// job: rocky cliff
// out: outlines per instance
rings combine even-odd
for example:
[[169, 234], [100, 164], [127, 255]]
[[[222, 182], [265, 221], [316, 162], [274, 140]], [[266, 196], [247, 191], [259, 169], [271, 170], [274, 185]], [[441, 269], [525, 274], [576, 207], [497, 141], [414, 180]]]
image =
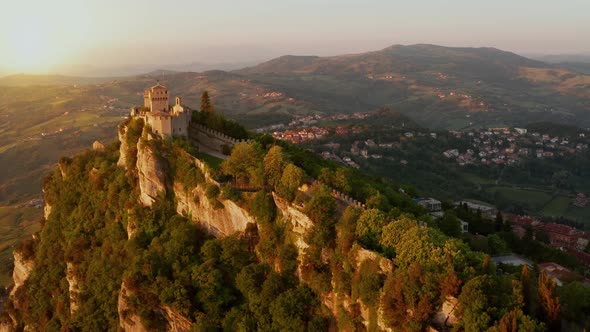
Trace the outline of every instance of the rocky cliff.
[[68, 289], [70, 304], [69, 303], [70, 310], [70, 314], [73, 316], [79, 307], [80, 295], [80, 281], [78, 277], [75, 265], [71, 262], [67, 262], [66, 267], [66, 279], [68, 283], [69, 288]]
[[206, 196], [202, 185], [189, 190], [184, 190], [183, 185], [177, 182], [174, 185], [174, 191], [177, 202], [176, 212], [181, 215], [185, 215], [198, 222], [202, 225], [212, 234], [217, 237], [227, 236], [245, 230], [248, 223], [255, 223], [253, 217], [246, 211], [231, 200], [220, 200], [221, 206], [215, 207]]
[[[125, 283], [126, 282], [122, 282], [117, 302], [117, 308], [119, 316], [119, 326], [123, 331], [130, 332], [146, 332], [152, 330], [146, 327], [139, 315], [130, 310], [128, 300], [133, 293]], [[158, 310], [162, 315], [164, 317], [166, 326], [165, 329], [168, 332], [187, 332], [191, 330], [192, 322], [187, 318], [168, 306], [161, 306]]]
[[132, 293], [123, 281], [120, 289], [117, 304], [118, 308], [117, 308], [119, 316], [120, 328], [127, 332], [144, 332], [148, 331], [142, 322], [140, 317], [129, 309], [128, 301], [128, 297], [132, 295]]
[[151, 207], [157, 196], [166, 193], [166, 184], [165, 182], [166, 176], [163, 163], [158, 157], [154, 148], [145, 139], [140, 139], [137, 145], [137, 165], [136, 163], [139, 181], [140, 194], [139, 201], [145, 206]]
[[126, 168], [127, 157], [128, 153], [128, 149], [129, 149], [126, 138], [127, 130], [128, 132], [127, 126], [120, 126], [118, 129], [118, 138], [120, 143], [119, 154], [119, 158], [117, 164], [117, 166], [121, 167]]
[[[350, 279], [358, 277], [363, 263], [369, 261], [376, 266], [374, 273], [383, 277], [395, 271], [392, 260], [356, 245], [338, 258], [333, 247], [305, 242], [316, 223], [304, 212], [303, 205], [292, 204], [275, 194], [263, 194], [276, 208], [276, 218], [254, 228], [255, 236], [247, 237], [248, 226], [257, 223], [252, 207], [247, 204], [253, 201], [254, 194], [243, 194], [238, 202], [219, 197], [212, 198], [206, 186], [218, 185], [199, 160], [192, 160], [203, 174], [197, 185], [188, 186], [177, 178], [169, 155], [158, 149], [159, 145], [150, 141], [146, 135], [137, 142], [137, 155], [129, 153], [130, 147], [126, 145], [126, 127], [119, 132], [120, 145], [118, 158], [106, 156], [110, 148], [99, 151], [101, 159], [95, 163], [87, 156], [87, 164], [79, 164], [74, 160], [71, 169], [62, 168], [56, 173], [55, 186], [49, 185], [54, 202], [45, 204], [45, 218], [54, 229], [41, 234], [60, 244], [50, 251], [64, 255], [52, 265], [60, 268], [51, 272], [55, 285], [43, 306], [54, 305], [52, 316], [48, 315], [38, 324], [24, 315], [18, 316], [10, 321], [1, 321], [0, 331], [9, 331], [18, 324], [62, 328], [62, 324], [78, 323], [96, 307], [87, 305], [92, 284], [86, 284], [96, 271], [104, 272], [101, 291], [110, 291], [108, 299], [95, 306], [104, 306], [108, 300], [113, 310], [102, 323], [125, 331], [148, 332], [150, 326], [161, 326], [161, 330], [182, 332], [207, 325], [206, 307], [222, 304], [210, 311], [225, 310], [225, 301], [237, 301], [232, 319], [242, 319], [246, 292], [234, 285], [233, 293], [226, 292], [226, 283], [235, 283], [237, 273], [255, 265], [268, 265], [253, 268], [253, 272], [277, 278], [269, 289], [285, 291], [283, 283], [296, 281], [290, 291], [304, 298], [306, 292], [298, 293], [298, 284], [310, 284], [316, 281], [307, 278], [304, 270], [317, 267], [328, 286], [316, 293], [323, 313], [331, 313], [332, 324], [338, 325], [343, 314], [354, 322], [351, 329], [362, 328], [388, 330], [379, 306], [380, 292], [376, 293], [376, 303], [368, 307], [353, 290], [336, 290], [337, 274], [332, 270], [339, 260], [346, 260]], [[35, 267], [35, 261], [15, 252], [14, 287], [12, 295], [23, 285]], [[452, 316], [456, 301], [449, 299], [438, 316], [439, 320], [451, 322], [456, 318]], [[83, 183], [102, 178], [106, 174], [112, 175], [102, 188], [90, 193]], [[303, 185], [297, 193], [309, 200], [320, 190]], [[260, 287], [257, 280], [251, 282], [241, 274], [241, 287]], [[242, 267], [232, 272], [231, 279], [223, 279], [232, 269], [225, 260]], [[122, 170], [114, 166], [125, 167], [136, 156], [135, 169]], [[74, 264], [65, 262], [67, 257], [75, 257], [86, 264]], [[111, 162], [110, 173], [104, 172], [105, 159]], [[262, 250], [256, 244], [263, 239], [267, 240]], [[276, 234], [257, 234], [258, 228]], [[239, 249], [240, 241], [248, 242], [246, 249]], [[283, 271], [290, 271], [287, 279], [280, 279]], [[22, 294], [24, 300], [33, 301], [30, 294]], [[339, 206], [334, 213], [340, 215], [345, 206]], [[275, 300], [274, 295], [262, 300], [270, 303]], [[142, 312], [143, 305], [149, 305], [149, 313]], [[287, 265], [276, 264], [280, 260], [289, 260]], [[73, 215], [79, 225], [69, 222]], [[82, 181], [70, 187], [66, 185], [74, 181]], [[109, 204], [118, 204], [116, 208], [109, 210]], [[60, 201], [59, 193], [68, 197]], [[311, 257], [315, 249], [318, 258]], [[84, 222], [93, 218], [93, 224]], [[79, 202], [86, 204], [80, 209]], [[176, 279], [179, 274], [184, 280]]]
[[29, 276], [33, 269], [35, 265], [33, 259], [26, 259], [19, 251], [13, 251], [14, 261], [14, 265], [13, 276], [14, 286], [11, 292], [11, 295], [14, 295], [18, 289], [22, 286]]

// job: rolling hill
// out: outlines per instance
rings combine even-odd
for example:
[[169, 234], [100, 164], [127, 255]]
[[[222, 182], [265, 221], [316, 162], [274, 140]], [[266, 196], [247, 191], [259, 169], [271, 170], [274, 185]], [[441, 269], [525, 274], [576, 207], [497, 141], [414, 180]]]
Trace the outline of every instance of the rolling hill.
[[[0, 116], [3, 120], [0, 126], [0, 157], [2, 174], [0, 178], [0, 202], [17, 202], [37, 194], [39, 178], [55, 159], [87, 147], [95, 139], [108, 139], [112, 130], [131, 105], [140, 103], [143, 90], [158, 80], [169, 88], [172, 94], [182, 97], [185, 104], [198, 109], [201, 92], [208, 89], [218, 111], [252, 128], [289, 121], [296, 114], [322, 113], [326, 114], [364, 112], [386, 107], [399, 112], [415, 121], [419, 126], [441, 128], [462, 128], [473, 126], [525, 125], [532, 122], [546, 121], [590, 127], [590, 76], [492, 48], [453, 48], [431, 45], [395, 45], [379, 51], [330, 57], [304, 56], [285, 56], [248, 68], [231, 72], [216, 70], [199, 73], [187, 72], [157, 71], [139, 76], [121, 77], [115, 79], [33, 75], [18, 75], [0, 79]], [[43, 133], [58, 133], [53, 136], [42, 136]]]
[[448, 128], [456, 127], [522, 124], [530, 122], [531, 117], [552, 121], [590, 125], [590, 119], [587, 115], [590, 98], [590, 76], [492, 48], [453, 48], [423, 44], [406, 46], [395, 45], [379, 51], [357, 54], [327, 57], [295, 56], [284, 56], [256, 66], [234, 72], [309, 102], [324, 111], [357, 111], [385, 105], [393, 107], [412, 117], [424, 126]]

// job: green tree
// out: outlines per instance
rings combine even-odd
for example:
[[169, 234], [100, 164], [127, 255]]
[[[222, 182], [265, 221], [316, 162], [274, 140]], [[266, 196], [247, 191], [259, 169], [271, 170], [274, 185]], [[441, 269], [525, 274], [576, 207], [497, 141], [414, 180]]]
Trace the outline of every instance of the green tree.
[[442, 232], [449, 236], [455, 237], [459, 237], [462, 233], [461, 228], [461, 224], [459, 220], [456, 216], [452, 211], [446, 211], [443, 217], [440, 222], [440, 228]]
[[492, 279], [486, 275], [482, 275], [469, 280], [464, 286], [458, 299], [459, 303], [458, 311], [460, 318], [460, 324], [466, 332], [470, 332], [485, 331], [491, 324], [492, 318], [488, 312], [493, 309], [489, 300], [489, 295], [493, 290], [493, 286]]
[[559, 299], [560, 297], [561, 307], [564, 318], [570, 321], [575, 322], [579, 321], [584, 318], [588, 318], [586, 314], [590, 312], [590, 288], [578, 281], [574, 281], [563, 286], [558, 289]]
[[403, 234], [411, 228], [417, 227], [417, 222], [404, 214], [397, 219], [391, 222], [384, 227], [381, 238], [381, 246], [386, 247], [395, 248], [399, 243]]
[[264, 158], [264, 175], [267, 183], [273, 187], [273, 188], [277, 188], [281, 179], [286, 163], [285, 158], [282, 147], [276, 145], [271, 147]]
[[305, 182], [306, 178], [304, 171], [300, 168], [291, 163], [289, 163], [285, 168], [280, 180], [277, 192], [280, 196], [286, 199], [291, 202], [295, 199], [296, 193], [299, 187]]
[[206, 90], [202, 93], [201, 100], [200, 111], [203, 113], [208, 113], [206, 114], [212, 113], [212, 104], [208, 93]]
[[387, 223], [387, 216], [381, 211], [377, 209], [370, 209], [363, 211], [358, 220], [356, 228], [356, 234], [362, 243], [370, 248], [374, 248], [378, 247], [380, 242], [382, 229]]
[[334, 198], [327, 191], [322, 189], [315, 193], [309, 201], [305, 204], [304, 211], [307, 216], [315, 223], [306, 233], [306, 240], [310, 245], [325, 246], [334, 241], [335, 229], [334, 227], [335, 221], [334, 215], [336, 210], [336, 203]]
[[313, 315], [313, 310], [317, 305], [317, 299], [309, 287], [303, 285], [288, 290], [277, 297], [270, 305], [270, 313], [272, 317], [272, 327], [278, 331], [298, 331], [305, 330]]
[[260, 191], [255, 194], [253, 199], [249, 203], [250, 211], [255, 218], [258, 223], [265, 225], [270, 223], [275, 220], [276, 214], [276, 206], [272, 194], [265, 191]]
[[242, 183], [259, 184], [255, 182], [260, 181], [259, 177], [259, 173], [261, 169], [261, 161], [262, 159], [260, 150], [257, 144], [253, 142], [236, 144], [232, 150], [232, 152], [228, 159], [222, 162], [221, 167], [223, 173], [234, 177], [238, 182]]
[[377, 304], [379, 299], [379, 293], [384, 281], [383, 275], [380, 274], [379, 265], [375, 260], [366, 260], [362, 262], [358, 272], [359, 277], [358, 286], [357, 284], [359, 296], [363, 303], [368, 306], [373, 306]]
[[488, 245], [490, 252], [490, 254], [494, 255], [501, 254], [505, 254], [510, 252], [508, 245], [501, 237], [496, 234], [492, 234], [487, 237], [488, 241]]

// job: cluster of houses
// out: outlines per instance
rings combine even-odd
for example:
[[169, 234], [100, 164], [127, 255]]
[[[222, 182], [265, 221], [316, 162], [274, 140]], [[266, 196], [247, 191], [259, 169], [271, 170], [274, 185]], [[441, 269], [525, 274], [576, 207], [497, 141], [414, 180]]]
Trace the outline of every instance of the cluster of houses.
[[491, 128], [489, 129], [476, 129], [465, 132], [452, 130], [448, 132], [459, 139], [467, 139], [471, 147], [462, 152], [455, 148], [444, 151], [442, 156], [455, 160], [460, 166], [475, 163], [488, 165], [493, 164], [515, 164], [526, 158], [552, 158], [559, 155], [574, 154], [588, 149], [588, 144], [580, 140], [585, 139], [585, 133], [579, 133], [576, 138], [552, 136], [536, 132], [530, 133], [524, 128]]
[[312, 126], [310, 127], [305, 127], [297, 129], [291, 130], [287, 130], [280, 132], [274, 132], [272, 136], [276, 139], [287, 141], [291, 143], [297, 144], [316, 139], [320, 139], [326, 136], [330, 132], [325, 128], [317, 126]]
[[[256, 133], [276, 132], [272, 134], [281, 134], [275, 131], [282, 130], [291, 130], [298, 129], [298, 127], [305, 127], [315, 125], [320, 121], [334, 121], [357, 120], [361, 120], [375, 115], [375, 113], [366, 113], [359, 112], [351, 114], [340, 114], [324, 115], [320, 114], [302, 115], [295, 114], [289, 123], [280, 123], [254, 129]], [[344, 126], [339, 126], [335, 129], [341, 128], [349, 128]]]
[[375, 114], [373, 113], [354, 113], [352, 114], [337, 114], [325, 116], [320, 114], [306, 115], [295, 115], [293, 120], [286, 124], [277, 124], [255, 129], [257, 133], [271, 132], [274, 138], [291, 142], [292, 143], [303, 143], [315, 139], [319, 139], [323, 138], [332, 131], [339, 136], [347, 135], [350, 133], [357, 134], [363, 131], [364, 127], [359, 125], [347, 126], [342, 125], [326, 127], [317, 126], [319, 121], [342, 121], [354, 119], [365, 119]]
[[528, 228], [534, 231], [541, 231], [548, 235], [550, 246], [563, 250], [577, 257], [580, 263], [590, 268], [590, 254], [584, 250], [589, 246], [590, 238], [590, 233], [575, 228], [567, 225], [552, 223], [545, 223], [540, 221], [533, 217], [528, 216], [510, 215], [506, 217], [512, 224], [512, 229], [515, 234], [522, 238], [526, 233]]

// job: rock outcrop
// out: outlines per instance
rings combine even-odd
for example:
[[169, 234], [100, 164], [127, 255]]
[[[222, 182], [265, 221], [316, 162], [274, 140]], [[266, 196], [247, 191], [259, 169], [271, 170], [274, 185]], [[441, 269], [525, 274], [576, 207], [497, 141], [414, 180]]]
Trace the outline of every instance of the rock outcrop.
[[455, 315], [458, 304], [457, 298], [451, 296], [447, 296], [444, 303], [443, 302], [441, 309], [434, 316], [432, 321], [433, 325], [440, 327], [448, 328], [459, 321]]
[[45, 220], [48, 220], [49, 216], [50, 215], [52, 210], [52, 206], [46, 202], [45, 203], [43, 207], [44, 217]]
[[313, 226], [313, 221], [306, 215], [298, 209], [273, 193], [273, 197], [278, 210], [282, 213], [284, 219], [292, 224], [292, 231], [296, 236], [296, 242], [295, 244], [301, 252], [309, 246], [305, 243], [303, 239], [306, 231]]
[[159, 159], [154, 150], [145, 140], [140, 139], [137, 146], [137, 161], [136, 165], [138, 173], [140, 192], [140, 202], [145, 206], [151, 207], [157, 196], [161, 193], [165, 194], [166, 190], [165, 181], [166, 177], [163, 164]]
[[[145, 332], [150, 331], [143, 323], [139, 316], [131, 311], [128, 304], [128, 297], [132, 295], [132, 293], [123, 281], [120, 289], [118, 300], [118, 309], [120, 329], [127, 332]], [[170, 307], [166, 306], [163, 306], [156, 310], [161, 313], [166, 320], [166, 331], [171, 332], [190, 332], [193, 323], [187, 318]]]
[[126, 168], [126, 164], [128, 149], [127, 141], [126, 139], [127, 127], [123, 126], [118, 128], [118, 136], [120, 143], [120, 151], [119, 158], [117, 164], [118, 167], [121, 167]]
[[70, 312], [71, 316], [75, 313], [79, 307], [79, 301], [80, 289], [79, 282], [74, 264], [70, 262], [67, 262], [66, 277], [69, 287]]
[[212, 234], [217, 237], [221, 237], [230, 235], [236, 232], [245, 230], [248, 223], [255, 223], [254, 218], [234, 202], [230, 200], [221, 200], [222, 208], [215, 208], [208, 199], [205, 194], [204, 190], [201, 185], [188, 191], [184, 190], [183, 185], [179, 183], [174, 183], [174, 191], [177, 202], [177, 213], [188, 216], [193, 220], [200, 223]]
[[168, 306], [164, 306], [163, 309], [165, 317], [167, 321], [167, 332], [189, 332], [192, 326], [192, 322], [185, 317]]
[[104, 144], [99, 141], [94, 141], [93, 146], [92, 144], [92, 149], [96, 151], [104, 151], [105, 147]]
[[31, 259], [25, 259], [21, 253], [17, 251], [13, 251], [14, 261], [14, 268], [13, 273], [14, 287], [11, 292], [11, 297], [16, 292], [18, 288], [22, 286], [32, 271], [34, 267], [34, 261]]
[[9, 323], [0, 323], [0, 332], [15, 332], [16, 330], [16, 329], [13, 324]]
[[134, 237], [134, 236], [137, 232], [137, 218], [132, 209], [128, 209], [127, 212], [128, 217], [127, 218], [127, 227], [126, 229], [128, 237], [129, 240]]
[[148, 331], [141, 321], [141, 318], [136, 314], [131, 312], [128, 305], [127, 300], [128, 295], [129, 296], [133, 294], [126, 286], [123, 281], [119, 294], [118, 301], [118, 311], [119, 317], [120, 327], [123, 331], [130, 332], [146, 332]]

